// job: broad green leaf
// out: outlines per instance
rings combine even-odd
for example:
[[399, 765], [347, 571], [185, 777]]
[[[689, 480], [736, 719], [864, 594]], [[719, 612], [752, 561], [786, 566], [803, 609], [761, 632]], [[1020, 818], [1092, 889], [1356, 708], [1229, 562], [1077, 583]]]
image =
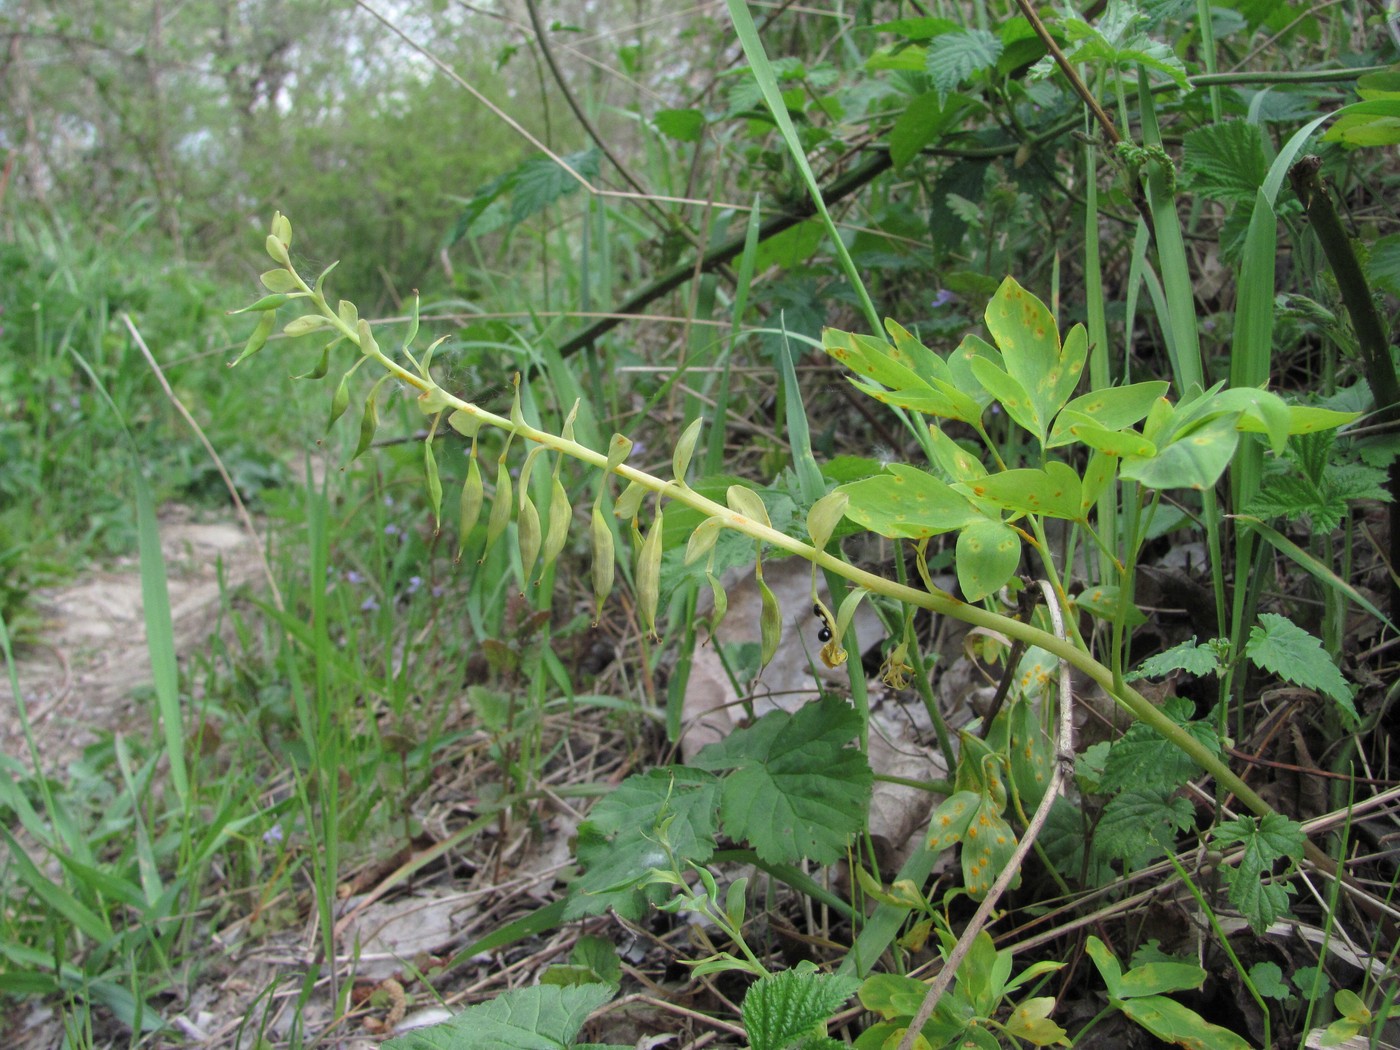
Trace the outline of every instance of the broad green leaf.
[[1101, 425], [1091, 418], [1068, 408], [1060, 412], [1046, 447], [1055, 447], [1076, 441], [1112, 457], [1125, 457], [1150, 458], [1156, 455], [1157, 450], [1154, 444], [1132, 430], [1113, 430]]
[[1045, 469], [1025, 468], [1004, 471], [956, 486], [956, 491], [964, 491], [973, 497], [1021, 513], [1079, 520], [1083, 514], [1080, 479], [1072, 468], [1062, 462], [1050, 461]]
[[515, 169], [511, 190], [510, 222], [516, 225], [540, 212], [560, 198], [578, 191], [582, 187], [574, 172], [586, 179], [592, 179], [598, 174], [601, 156], [595, 147], [562, 158], [564, 166], [547, 156], [540, 155], [528, 158]]
[[1047, 996], [1025, 1000], [1016, 1006], [1006, 1024], [1008, 1034], [1015, 1038], [1024, 1040], [1036, 1046], [1070, 1045], [1066, 1030], [1048, 1018], [1056, 1004], [1054, 998]]
[[1054, 316], [1039, 299], [1008, 276], [986, 308], [984, 319], [1002, 355], [1006, 371], [1030, 397], [1039, 426], [1034, 431], [1044, 440], [1050, 422], [1069, 398], [1081, 375], [1087, 352], [1087, 334], [1081, 325], [1070, 330], [1062, 347]]
[[749, 842], [762, 860], [772, 863], [794, 863], [803, 858], [830, 864], [842, 856], [849, 840], [864, 824], [873, 778], [867, 759], [859, 750], [843, 746], [860, 732], [860, 718], [844, 699], [829, 695], [792, 713], [770, 712], [752, 726], [736, 731], [723, 741], [705, 747], [692, 763], [701, 769], [732, 770], [722, 781], [721, 814], [726, 835]]
[[[1168, 392], [1170, 384], [1164, 381], [1152, 381], [1093, 391], [1070, 400], [1064, 407], [1064, 412], [1074, 412], [1088, 417], [1106, 429], [1116, 431], [1136, 424], [1146, 418], [1153, 405]], [[1057, 419], [1056, 432], [1061, 428]]]
[[569, 1046], [590, 1015], [614, 998], [615, 990], [603, 983], [569, 986], [540, 985], [509, 990], [488, 1001], [467, 1008], [449, 1021], [397, 1037], [384, 1043], [385, 1050], [562, 1050]]
[[937, 464], [955, 481], [969, 481], [987, 476], [987, 471], [982, 462], [943, 432], [939, 427], [930, 425], [929, 431], [934, 454]]
[[901, 170], [927, 146], [938, 141], [954, 123], [971, 101], [964, 96], [956, 95], [950, 97], [947, 91], [930, 91], [911, 100], [891, 128], [888, 137], [891, 160], [896, 171]]
[[859, 988], [861, 982], [853, 977], [831, 975], [789, 969], [762, 978], [749, 988], [742, 1003], [742, 1019], [751, 1050], [784, 1050], [805, 1034], [811, 1032], [835, 1014]]
[[767, 510], [760, 495], [753, 490], [741, 485], [731, 485], [726, 492], [726, 501], [730, 509], [736, 513], [766, 527], [771, 524]]
[[901, 464], [891, 464], [886, 473], [842, 486], [836, 491], [845, 492], [849, 498], [846, 516], [863, 527], [886, 537], [919, 539], [957, 529], [984, 517], [966, 498], [942, 481], [923, 471]]
[[955, 385], [973, 397], [984, 407], [992, 401], [992, 394], [981, 385], [973, 371], [973, 363], [980, 358], [1000, 368], [1003, 364], [1002, 356], [997, 349], [976, 335], [970, 334], [965, 336], [957, 348], [946, 360]]
[[1122, 974], [1121, 967], [1115, 955], [1096, 935], [1091, 934], [1086, 940], [1085, 949], [1098, 970], [1110, 997], [1116, 999], [1120, 998]]
[[1198, 990], [1202, 987], [1208, 975], [1200, 966], [1188, 963], [1157, 961], [1135, 967], [1123, 974], [1117, 994], [1118, 998], [1126, 999], [1179, 991]]
[[959, 583], [966, 601], [977, 602], [1001, 589], [1016, 572], [1021, 559], [1021, 539], [1015, 529], [999, 521], [984, 519], [969, 524], [960, 531], [957, 541], [955, 561]]
[[669, 138], [684, 142], [697, 142], [701, 139], [706, 121], [703, 112], [697, 109], [663, 109], [653, 114], [652, 121], [659, 132]]
[[1233, 416], [1221, 416], [1158, 448], [1157, 456], [1150, 458], [1132, 456], [1122, 459], [1120, 474], [1124, 479], [1135, 480], [1152, 489], [1192, 488], [1198, 490], [1212, 487], [1229, 464], [1238, 443], [1238, 433]]
[[1317, 639], [1281, 615], [1262, 612], [1257, 626], [1252, 628], [1245, 652], [1256, 665], [1294, 684], [1320, 692], [1334, 700], [1354, 725], [1358, 720], [1351, 687]]
[[[1108, 585], [1101, 585], [1087, 588], [1074, 597], [1074, 608], [1087, 612], [1108, 622], [1115, 622], [1121, 612], [1121, 592], [1119, 587]], [[1124, 625], [1130, 628], [1134, 628], [1147, 622], [1147, 617], [1136, 604], [1130, 604], [1124, 615]]]
[[1191, 1047], [1195, 1050], [1252, 1050], [1250, 1043], [1240, 1036], [1224, 1028], [1208, 1022], [1194, 1011], [1164, 996], [1150, 996], [1143, 998], [1126, 1000], [1121, 1007], [1125, 1015], [1164, 1042]]
[[691, 767], [663, 767], [626, 779], [594, 807], [579, 833], [577, 853], [585, 872], [572, 884], [565, 918], [601, 914], [610, 907], [633, 919], [645, 913], [648, 899], [659, 900], [664, 889], [653, 886], [644, 891], [637, 887], [651, 869], [673, 863], [657, 840], [662, 827], [676, 863], [706, 862], [714, 851], [717, 832], [716, 813], [719, 800], [719, 783], [713, 775]]
[[981, 356], [975, 356], [970, 359], [970, 369], [978, 384], [990, 394], [1016, 423], [1035, 436], [1043, 443], [1046, 436], [1046, 424], [1037, 411], [1036, 405], [1031, 396], [1019, 382], [996, 364]]
[[1054, 758], [1054, 745], [1042, 726], [1032, 703], [1023, 698], [1012, 704], [1008, 722], [1010, 737], [1009, 757], [1011, 777], [1025, 810], [1029, 812], [1040, 803], [1050, 780]]
[[[965, 887], [973, 900], [981, 900], [1009, 862], [1016, 845], [1016, 835], [1001, 814], [1001, 803], [982, 796], [976, 812], [968, 826], [963, 839], [962, 866]], [[1019, 884], [1019, 874], [1011, 885]]]
[[1236, 421], [1236, 428], [1243, 431], [1247, 424], [1251, 430], [1266, 434], [1274, 454], [1282, 454], [1286, 446], [1290, 430], [1291, 416], [1287, 406], [1279, 396], [1263, 389], [1247, 387], [1238, 387], [1220, 391], [1213, 399], [1216, 407], [1240, 414]]
[[[1340, 411], [1312, 406], [1288, 405], [1287, 433], [1291, 435], [1313, 433], [1337, 428], [1348, 424], [1360, 417], [1361, 413]], [[1266, 433], [1266, 428], [1263, 422], [1250, 416], [1242, 416], [1237, 423], [1237, 429], [1246, 432]]]
[[849, 494], [843, 491], [835, 490], [814, 502], [808, 512], [806, 520], [809, 538], [818, 550], [824, 550], [836, 527], [844, 516], [849, 502]]

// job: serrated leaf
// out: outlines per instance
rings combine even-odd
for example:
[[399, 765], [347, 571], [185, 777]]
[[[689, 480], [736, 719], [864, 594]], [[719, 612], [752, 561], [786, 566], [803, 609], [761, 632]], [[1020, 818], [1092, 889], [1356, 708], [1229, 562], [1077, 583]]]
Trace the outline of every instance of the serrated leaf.
[[[611, 907], [628, 918], [641, 918], [649, 899], [657, 900], [664, 891], [660, 887], [638, 888], [652, 868], [668, 869], [671, 864], [704, 863], [712, 855], [718, 830], [716, 822], [720, 784], [712, 774], [693, 767], [663, 767], [629, 777], [595, 806], [580, 829], [577, 854], [585, 872], [571, 886], [565, 919], [602, 913]], [[663, 826], [671, 857], [662, 849], [658, 837]]]
[[1022, 540], [1015, 529], [999, 521], [985, 519], [973, 522], [960, 531], [957, 539], [955, 563], [959, 582], [965, 601], [976, 602], [999, 590], [1011, 579], [1020, 564]]
[[1095, 846], [1105, 855], [1133, 863], [1146, 855], [1157, 856], [1176, 834], [1190, 824], [1193, 814], [1189, 800], [1179, 797], [1172, 797], [1169, 790], [1153, 789], [1128, 789], [1116, 795], [1106, 804], [1095, 832]]
[[1269, 168], [1261, 127], [1242, 118], [1208, 124], [1186, 134], [1184, 142], [1183, 173], [1190, 188], [1204, 196], [1219, 200], [1253, 205], [1258, 189], [1264, 184]]
[[1146, 677], [1162, 677], [1176, 670], [1183, 670], [1195, 676], [1203, 676], [1217, 673], [1220, 669], [1218, 652], [1214, 646], [1207, 644], [1198, 644], [1194, 636], [1189, 641], [1183, 642], [1147, 659], [1134, 671], [1125, 677], [1128, 682]]
[[745, 1030], [752, 1050], [783, 1050], [836, 1013], [859, 988], [861, 982], [853, 977], [787, 970], [758, 979], [746, 993], [741, 1010]]
[[726, 834], [751, 843], [760, 858], [771, 863], [794, 863], [803, 858], [831, 864], [842, 855], [849, 840], [863, 826], [873, 778], [868, 762], [862, 752], [843, 746], [860, 732], [860, 717], [842, 698], [828, 695], [791, 713], [772, 711], [755, 724], [701, 750], [693, 764], [703, 769], [733, 771], [723, 779], [721, 813]]
[[706, 122], [703, 111], [696, 109], [663, 109], [653, 115], [652, 122], [658, 131], [669, 138], [684, 142], [699, 142]]
[[468, 1007], [449, 1021], [394, 1038], [382, 1044], [386, 1050], [552, 1050], [569, 1046], [590, 1015], [613, 998], [616, 990], [604, 984], [584, 984], [564, 987], [544, 985], [509, 990], [484, 1003]]
[[1003, 50], [1003, 43], [997, 35], [987, 30], [975, 29], [962, 29], [942, 34], [930, 40], [926, 50], [925, 67], [939, 96], [939, 106], [944, 105], [947, 97], [974, 73], [994, 67]]
[[957, 96], [950, 99], [946, 91], [930, 91], [912, 99], [890, 129], [888, 141], [892, 163], [897, 172], [902, 169], [927, 146], [937, 141], [953, 124], [969, 103], [965, 97]]
[[1281, 615], [1269, 613], [1259, 614], [1259, 623], [1252, 628], [1245, 654], [1259, 667], [1291, 683], [1320, 692], [1334, 700], [1354, 725], [1359, 719], [1352, 695], [1352, 688], [1323, 648], [1320, 641]]
[[540, 212], [562, 197], [578, 191], [582, 186], [575, 174], [591, 180], [599, 173], [600, 154], [595, 147], [562, 157], [563, 165], [546, 156], [534, 156], [521, 163], [515, 170], [511, 183], [510, 223], [518, 224]]
[[[1100, 793], [1112, 794], [1129, 788], [1167, 792], [1174, 790], [1196, 773], [1196, 766], [1189, 757], [1150, 728], [1139, 723], [1132, 726], [1109, 750], [1099, 788]], [[1214, 728], [1205, 723], [1193, 722], [1183, 727], [1211, 751], [1219, 752], [1219, 743]]]

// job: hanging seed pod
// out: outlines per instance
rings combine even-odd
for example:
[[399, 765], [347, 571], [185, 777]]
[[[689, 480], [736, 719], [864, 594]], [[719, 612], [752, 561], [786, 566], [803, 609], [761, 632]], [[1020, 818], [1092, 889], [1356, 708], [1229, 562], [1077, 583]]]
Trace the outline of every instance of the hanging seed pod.
[[517, 531], [522, 570], [522, 589], [527, 583], [539, 552], [542, 538], [540, 516], [526, 489], [522, 485], [519, 511], [517, 517]]
[[331, 342], [323, 348], [321, 357], [317, 365], [312, 369], [305, 373], [291, 377], [294, 380], [307, 379], [317, 381], [324, 378], [328, 374], [331, 347], [335, 344]]
[[548, 569], [561, 552], [567, 540], [568, 530], [572, 519], [573, 509], [566, 489], [556, 475], [552, 480], [552, 492], [548, 518], [548, 525], [541, 553], [541, 573]]
[[324, 317], [318, 314], [307, 314], [296, 318], [286, 324], [283, 330], [285, 335], [292, 337], [298, 336], [327, 327], [329, 321]]
[[457, 408], [449, 415], [448, 422], [453, 430], [474, 441], [483, 423], [480, 417], [472, 413]]
[[459, 504], [459, 537], [455, 560], [460, 561], [467, 538], [475, 527], [484, 504], [484, 486], [478, 460], [476, 445], [474, 440], [471, 453], [467, 477], [464, 483]]
[[260, 312], [274, 310], [297, 298], [305, 297], [305, 293], [298, 292], [294, 294], [277, 293], [264, 296], [248, 306], [236, 310], [230, 311], [230, 315], [235, 315], [252, 312]]
[[777, 599], [760, 574], [757, 578], [761, 601], [760, 630], [760, 667], [766, 667], [773, 658], [781, 641], [782, 625], [782, 613]]
[[723, 525], [722, 521], [717, 518], [706, 518], [692, 533], [687, 544], [684, 560], [685, 565], [689, 565], [710, 553], [714, 548]]
[[728, 602], [727, 592], [723, 587], [720, 580], [707, 567], [706, 576], [712, 592], [714, 604], [710, 619], [710, 627], [711, 637], [717, 631], [727, 612]]
[[377, 398], [379, 389], [389, 377], [385, 374], [371, 388], [365, 400], [359, 432], [359, 438], [354, 452], [351, 458], [352, 462], [365, 452], [371, 445], [377, 430], [379, 419]]
[[276, 293], [289, 293], [299, 289], [299, 283], [293, 274], [285, 268], [280, 268], [267, 271], [261, 274], [259, 280], [268, 291]]
[[[262, 314], [241, 353], [228, 367], [232, 367], [263, 349], [276, 326], [277, 320], [275, 306]], [[255, 304], [250, 309], [254, 308], [259, 304]]]
[[658, 508], [653, 524], [639, 550], [636, 581], [638, 602], [643, 627], [654, 639], [657, 635], [655, 620], [660, 590], [660, 572], [662, 541], [663, 512]]
[[601, 616], [603, 606], [613, 587], [615, 563], [615, 552], [613, 534], [600, 507], [595, 504], [592, 512], [590, 533], [593, 557], [591, 575], [596, 605], [594, 627]]
[[615, 503], [614, 513], [617, 518], [624, 521], [634, 519], [637, 515], [648, 490], [639, 482], [633, 481]]
[[435, 536], [441, 529], [441, 507], [442, 487], [433, 447], [433, 437], [431, 433], [423, 442], [424, 454], [424, 464], [428, 495], [433, 512], [435, 529]]
[[335, 423], [348, 408], [350, 398], [348, 386], [348, 382], [351, 372], [347, 371], [342, 377], [332, 397], [326, 429], [328, 433]]
[[673, 476], [679, 484], [684, 485], [686, 476], [692, 455], [697, 443], [703, 421], [700, 417], [689, 424], [680, 437], [673, 455]]
[[807, 517], [808, 532], [814, 546], [819, 550], [824, 550], [836, 527], [843, 517], [849, 502], [849, 494], [843, 491], [838, 490], [830, 493], [815, 502], [809, 510]]
[[486, 545], [483, 551], [483, 560], [485, 555], [504, 532], [511, 516], [512, 505], [512, 480], [505, 461], [503, 458], [498, 465], [495, 493], [487, 527]]
[[731, 510], [764, 526], [771, 527], [771, 523], [761, 498], [756, 492], [743, 486], [733, 485], [728, 488], [726, 496], [727, 502]]

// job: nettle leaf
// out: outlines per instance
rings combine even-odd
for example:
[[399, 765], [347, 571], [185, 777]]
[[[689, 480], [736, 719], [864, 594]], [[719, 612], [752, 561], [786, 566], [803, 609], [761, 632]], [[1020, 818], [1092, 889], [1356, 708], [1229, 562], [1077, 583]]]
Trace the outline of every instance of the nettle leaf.
[[616, 990], [602, 983], [569, 986], [542, 985], [509, 990], [486, 1002], [469, 1007], [447, 1022], [391, 1039], [382, 1045], [388, 1050], [565, 1050], [592, 1013], [613, 999]]
[[668, 137], [682, 142], [696, 142], [700, 140], [705, 124], [705, 118], [703, 112], [697, 109], [663, 109], [653, 115], [652, 121], [657, 130]]
[[1118, 858], [1131, 863], [1141, 862], [1146, 857], [1158, 856], [1178, 832], [1190, 826], [1194, 815], [1189, 800], [1173, 796], [1174, 789], [1131, 789], [1114, 796], [1105, 806], [1095, 832], [1095, 846], [1103, 855]]
[[896, 170], [901, 170], [927, 146], [939, 140], [972, 102], [966, 96], [956, 95], [949, 97], [948, 92], [930, 91], [911, 100], [890, 130], [888, 140], [892, 164]]
[[976, 72], [993, 68], [1001, 54], [1004, 45], [997, 35], [989, 31], [978, 29], [960, 29], [940, 35], [930, 41], [927, 48], [925, 67], [939, 96], [939, 104], [943, 105], [948, 95]]
[[886, 473], [841, 486], [849, 499], [846, 516], [864, 528], [886, 537], [919, 539], [955, 530], [984, 517], [967, 498], [942, 481], [925, 472], [903, 464], [890, 464]]
[[1258, 875], [1248, 875], [1244, 871], [1225, 868], [1224, 875], [1228, 888], [1228, 895], [1231, 902], [1240, 912], [1255, 933], [1262, 935], [1276, 922], [1289, 916], [1289, 897], [1295, 892], [1292, 886], [1285, 882], [1269, 880]]
[[[599, 914], [611, 907], [626, 917], [637, 919], [645, 912], [648, 900], [660, 900], [666, 893], [665, 887], [653, 886], [645, 893], [636, 887], [650, 869], [688, 861], [705, 862], [715, 850], [720, 784], [713, 775], [695, 768], [672, 765], [628, 778], [595, 806], [579, 830], [577, 854], [585, 873], [574, 882], [565, 912], [566, 919]], [[660, 845], [660, 836], [663, 829], [672, 852], [670, 858]]]
[[1132, 681], [1144, 678], [1162, 677], [1176, 670], [1184, 670], [1197, 677], [1218, 673], [1220, 669], [1218, 650], [1212, 644], [1198, 644], [1194, 637], [1146, 660], [1136, 670], [1125, 676], [1125, 680]]
[[1252, 205], [1268, 174], [1269, 161], [1265, 153], [1261, 127], [1246, 120], [1236, 119], [1207, 125], [1187, 134], [1184, 141], [1183, 168], [1187, 183], [1191, 189], [1207, 197]]
[[957, 542], [955, 561], [959, 583], [966, 601], [976, 602], [1001, 589], [1017, 571], [1021, 556], [1021, 542], [1019, 534], [1015, 529], [999, 521], [988, 519], [973, 522], [960, 531]]
[[1293, 684], [1317, 691], [1333, 699], [1354, 725], [1359, 720], [1350, 685], [1317, 639], [1280, 614], [1264, 613], [1259, 615], [1259, 623], [1252, 628], [1245, 654], [1259, 667]]
[[[1099, 786], [1100, 793], [1109, 794], [1128, 789], [1172, 791], [1196, 773], [1196, 765], [1185, 753], [1161, 737], [1149, 727], [1138, 722], [1110, 747]], [[1218, 752], [1220, 745], [1214, 727], [1202, 722], [1185, 722], [1183, 728], [1210, 750]], [[1181, 725], [1190, 707], [1189, 702], [1174, 698], [1163, 710]]]
[[510, 216], [513, 223], [518, 223], [540, 212], [563, 196], [576, 192], [582, 186], [574, 173], [591, 180], [598, 175], [601, 155], [595, 147], [563, 157], [563, 165], [546, 156], [530, 157], [516, 169], [512, 188]]
[[840, 697], [827, 696], [792, 713], [777, 711], [767, 714], [755, 724], [701, 750], [692, 764], [704, 770], [733, 770], [722, 782], [720, 811], [725, 833], [752, 845], [761, 859], [771, 863], [794, 863], [804, 858], [831, 864], [842, 856], [849, 839], [863, 826], [874, 777], [864, 753], [845, 745], [860, 733], [860, 716]]
[[742, 1019], [752, 1050], [783, 1050], [833, 1016], [860, 987], [861, 981], [854, 977], [820, 974], [814, 971], [785, 970], [758, 980], [745, 995], [742, 1006]]

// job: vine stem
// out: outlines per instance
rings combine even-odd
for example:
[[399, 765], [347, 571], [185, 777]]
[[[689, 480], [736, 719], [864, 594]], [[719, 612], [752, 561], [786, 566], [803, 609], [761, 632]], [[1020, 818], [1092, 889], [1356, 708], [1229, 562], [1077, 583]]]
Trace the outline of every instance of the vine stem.
[[[1056, 763], [1044, 795], [1007, 863], [994, 882], [927, 990], [918, 1010], [909, 1024], [897, 1050], [912, 1050], [923, 1026], [931, 1016], [977, 936], [986, 925], [997, 902], [1018, 874], [1022, 863], [1032, 848], [1049, 815], [1053, 803], [1073, 767], [1072, 684], [1068, 660], [1061, 658], [1058, 730], [1056, 744]], [[1055, 638], [1065, 642], [1065, 624], [1057, 589], [1047, 579], [1040, 582], [1055, 630]]]

